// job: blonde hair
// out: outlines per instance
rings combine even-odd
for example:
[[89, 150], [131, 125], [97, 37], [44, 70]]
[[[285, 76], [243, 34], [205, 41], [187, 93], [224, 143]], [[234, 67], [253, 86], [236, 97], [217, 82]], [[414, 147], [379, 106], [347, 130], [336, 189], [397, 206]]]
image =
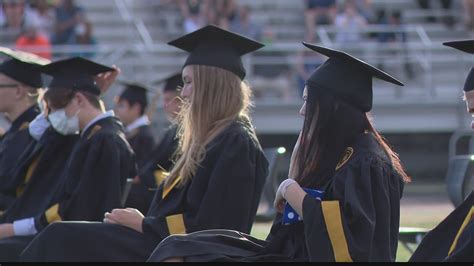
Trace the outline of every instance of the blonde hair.
[[206, 154], [205, 147], [223, 131], [228, 126], [237, 119], [248, 122], [250, 122], [248, 112], [251, 105], [250, 99], [251, 95], [249, 86], [233, 73], [223, 69], [211, 66], [193, 65], [193, 90], [189, 102], [185, 103], [178, 117], [179, 124], [178, 129], [179, 145], [176, 156], [177, 160], [169, 176], [166, 180], [165, 186], [169, 186], [180, 176], [179, 187], [188, 183], [196, 173], [199, 166]]

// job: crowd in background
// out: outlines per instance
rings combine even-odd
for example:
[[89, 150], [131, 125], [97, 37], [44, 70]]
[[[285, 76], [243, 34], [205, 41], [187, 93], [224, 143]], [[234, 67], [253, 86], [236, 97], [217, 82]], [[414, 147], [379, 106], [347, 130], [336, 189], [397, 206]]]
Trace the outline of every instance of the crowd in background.
[[[97, 42], [93, 34], [93, 27], [91, 23], [87, 18], [86, 14], [83, 8], [76, 4], [74, 0], [64, 0], [60, 1], [56, 0], [2, 0], [0, 12], [0, 25], [3, 30], [11, 33], [9, 37], [13, 38], [17, 49], [28, 51], [39, 55], [46, 58], [51, 59], [51, 45], [95, 45]], [[94, 52], [82, 53], [67, 54], [71, 56], [77, 55], [87, 57], [94, 57]]]

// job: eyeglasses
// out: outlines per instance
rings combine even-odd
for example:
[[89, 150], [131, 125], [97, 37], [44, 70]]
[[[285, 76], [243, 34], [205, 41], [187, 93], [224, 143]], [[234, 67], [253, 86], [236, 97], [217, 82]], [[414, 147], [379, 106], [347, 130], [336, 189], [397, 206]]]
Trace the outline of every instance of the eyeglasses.
[[0, 84], [0, 88], [12, 88], [19, 87], [19, 85], [17, 84]]

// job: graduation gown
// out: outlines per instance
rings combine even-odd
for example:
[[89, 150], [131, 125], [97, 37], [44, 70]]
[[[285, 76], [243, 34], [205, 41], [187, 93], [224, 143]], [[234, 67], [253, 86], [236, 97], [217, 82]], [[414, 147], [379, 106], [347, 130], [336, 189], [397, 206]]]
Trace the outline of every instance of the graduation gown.
[[125, 206], [138, 209], [141, 213], [147, 213], [158, 185], [163, 181], [166, 176], [165, 173], [170, 171], [172, 166], [173, 166], [172, 157], [178, 146], [178, 140], [176, 136], [177, 132], [177, 125], [173, 125], [166, 130], [161, 140], [152, 151], [147, 160], [141, 168], [139, 168], [139, 174], [140, 184], [133, 184], [128, 196]]
[[155, 142], [153, 134], [152, 129], [149, 125], [143, 125], [127, 133], [127, 139], [130, 145], [135, 153], [136, 161], [139, 170], [146, 163], [155, 145]]
[[452, 262], [474, 262], [474, 192], [471, 192], [469, 196], [438, 225], [427, 234], [409, 259], [410, 262], [439, 262], [443, 261]]
[[[116, 117], [108, 117], [99, 120], [90, 126], [81, 136], [74, 147], [73, 151], [67, 162], [64, 181], [60, 188], [56, 193], [57, 197], [47, 210], [42, 210], [35, 218], [36, 231], [40, 232], [51, 223], [61, 221], [102, 221], [105, 212], [121, 207], [121, 198], [127, 178], [133, 178], [136, 174], [136, 170], [133, 151], [126, 140], [123, 126]], [[34, 237], [14, 237], [0, 240], [0, 261], [15, 261], [23, 250]], [[45, 243], [47, 250], [52, 243]]]
[[36, 104], [21, 114], [12, 124], [9, 130], [3, 136], [0, 142], [0, 210], [5, 211], [12, 203], [10, 195], [15, 195], [17, 188], [16, 183], [17, 185], [21, 180], [16, 180], [13, 172], [19, 161], [21, 155], [30, 144], [36, 142], [29, 133], [28, 127], [30, 122], [36, 118], [40, 111]]
[[169, 235], [207, 229], [225, 228], [249, 232], [253, 223], [260, 197], [268, 170], [268, 162], [257, 140], [248, 133], [250, 127], [239, 122], [234, 122], [217, 137], [206, 146], [206, 154], [192, 180], [182, 187], [174, 185], [165, 188], [163, 183], [159, 186], [148, 214], [143, 220], [142, 225], [143, 234], [123, 226], [100, 223], [56, 223], [51, 225], [36, 238], [22, 254], [22, 261], [113, 261], [117, 262], [134, 261], [144, 262], [159, 242]]
[[288, 261], [292, 262], [299, 261], [394, 261], [396, 255], [399, 225], [400, 201], [403, 185], [399, 176], [394, 170], [388, 158], [371, 133], [360, 135], [352, 146], [348, 148], [333, 178], [326, 187], [316, 189], [325, 190], [323, 201], [317, 200], [306, 194], [303, 203], [303, 220], [289, 225], [281, 224], [282, 214], [277, 215], [267, 240], [259, 240], [243, 232], [224, 230], [210, 230], [187, 235], [171, 236], [162, 241], [148, 260], [154, 263], [173, 257], [184, 257], [186, 261]]
[[[39, 141], [31, 143], [19, 161], [19, 165], [15, 171], [16, 180], [23, 181], [16, 186], [18, 186], [17, 193], [20, 194], [19, 198], [13, 201], [13, 203], [0, 217], [0, 223], [11, 223], [16, 220], [35, 216], [39, 214], [50, 206], [54, 200], [55, 194], [62, 182], [61, 178], [65, 177], [66, 165], [67, 161], [79, 136], [75, 135], [63, 136], [50, 127], [45, 132]], [[12, 195], [13, 200], [16, 195]]]

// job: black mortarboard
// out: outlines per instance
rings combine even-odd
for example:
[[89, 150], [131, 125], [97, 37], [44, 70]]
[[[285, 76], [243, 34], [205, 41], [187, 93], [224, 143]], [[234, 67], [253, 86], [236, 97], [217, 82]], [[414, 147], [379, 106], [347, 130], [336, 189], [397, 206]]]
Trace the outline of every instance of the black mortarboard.
[[459, 41], [454, 41], [444, 42], [443, 45], [451, 47], [459, 50], [464, 52], [474, 54], [474, 40], [457, 40]]
[[50, 63], [50, 61], [46, 59], [30, 53], [8, 49], [10, 48], [0, 47], [0, 55], [4, 55], [7, 59], [0, 64], [0, 72], [9, 77], [17, 81], [27, 85], [34, 88], [39, 88], [43, 87], [43, 82], [41, 77], [41, 73], [36, 67]]
[[113, 68], [97, 63], [81, 57], [74, 57], [68, 59], [57, 61], [47, 65], [40, 67], [40, 71], [53, 77], [53, 78], [48, 88], [67, 88], [89, 92], [96, 95], [100, 95], [101, 91], [97, 86], [94, 78], [98, 74], [115, 70]]
[[375, 77], [397, 85], [404, 86], [401, 82], [384, 72], [359, 59], [356, 58], [344, 52], [303, 42], [303, 45], [315, 51], [328, 57], [326, 61], [312, 73], [310, 77], [306, 82], [307, 86], [313, 89], [323, 90], [335, 95], [339, 98], [351, 104], [364, 112], [369, 112], [372, 108], [373, 91], [372, 88], [372, 78]]
[[138, 102], [138, 103], [142, 105], [143, 109], [147, 109], [146, 108], [148, 104], [147, 94], [150, 90], [145, 86], [136, 82], [126, 81], [120, 81], [118, 82], [126, 87], [120, 95], [119, 98], [121, 101], [122, 99], [126, 100], [132, 105]]
[[155, 82], [153, 83], [157, 85], [163, 83], [164, 83], [163, 90], [163, 92], [172, 91], [177, 91], [178, 86], [181, 87], [183, 86], [182, 74], [180, 73], [176, 73], [169, 76]]
[[[460, 41], [456, 41], [444, 42], [443, 45], [451, 47], [467, 53], [474, 54], [474, 40], [458, 40]], [[468, 91], [474, 90], [474, 70], [472, 67], [469, 73], [465, 82], [463, 90], [467, 92]]]
[[261, 48], [265, 45], [261, 43], [238, 34], [228, 31], [213, 25], [208, 25], [198, 30], [188, 34], [168, 43], [168, 44], [186, 51], [190, 53], [183, 67], [190, 65], [202, 65], [218, 67], [229, 71], [235, 74], [243, 80], [246, 74], [241, 58], [244, 55]]

